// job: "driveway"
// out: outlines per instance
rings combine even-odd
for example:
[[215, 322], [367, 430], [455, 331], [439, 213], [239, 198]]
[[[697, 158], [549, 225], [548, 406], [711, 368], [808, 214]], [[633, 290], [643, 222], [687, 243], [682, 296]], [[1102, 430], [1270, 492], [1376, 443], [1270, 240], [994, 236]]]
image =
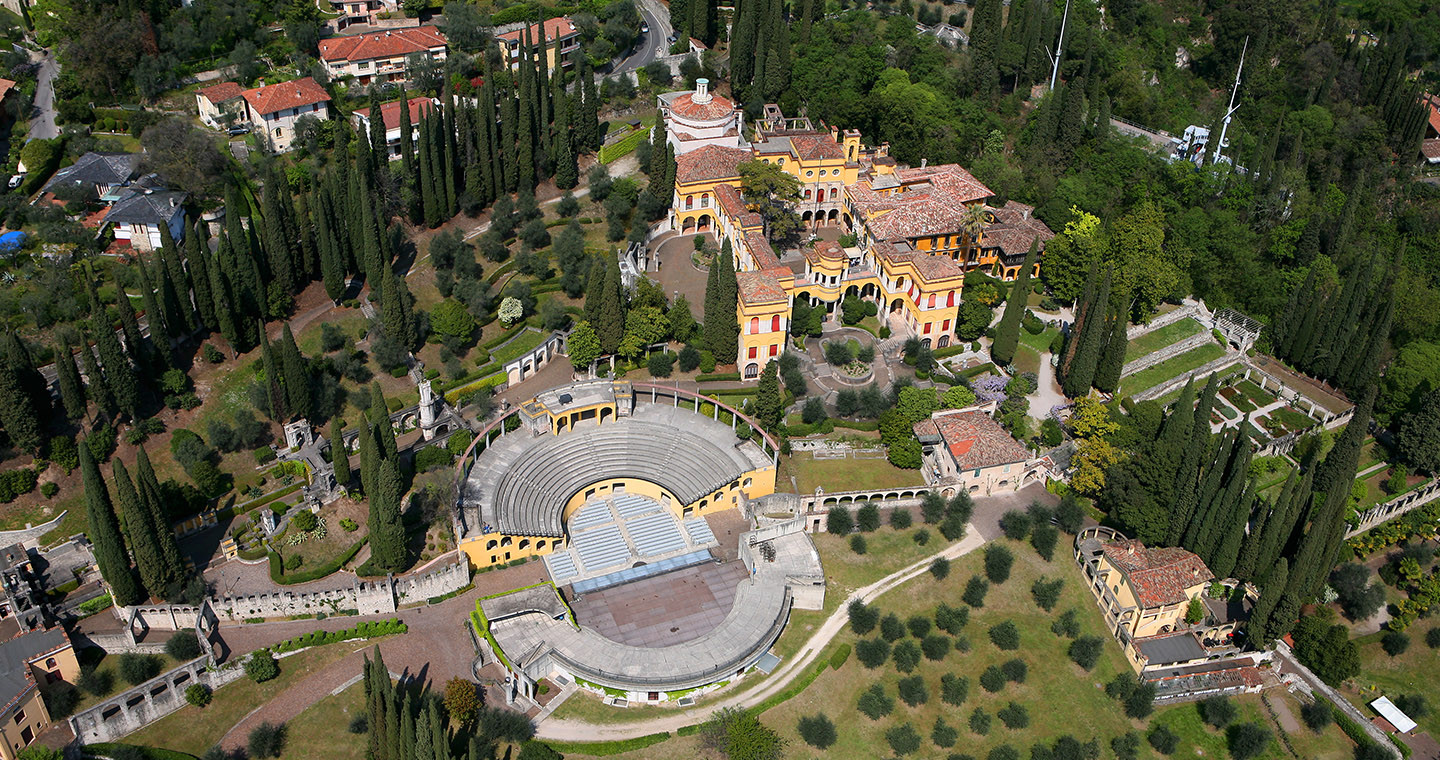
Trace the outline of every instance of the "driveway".
[[654, 0], [638, 0], [637, 8], [650, 31], [640, 37], [632, 54], [621, 61], [614, 71], [618, 73], [631, 72], [642, 68], [649, 63], [668, 54], [668, 39], [672, 31], [667, 10]]
[[30, 120], [29, 137], [48, 139], [59, 136], [54, 107], [54, 93], [53, 82], [60, 70], [52, 52], [47, 50], [42, 54], [31, 58], [40, 65], [37, 74], [37, 88], [34, 100], [34, 114]]

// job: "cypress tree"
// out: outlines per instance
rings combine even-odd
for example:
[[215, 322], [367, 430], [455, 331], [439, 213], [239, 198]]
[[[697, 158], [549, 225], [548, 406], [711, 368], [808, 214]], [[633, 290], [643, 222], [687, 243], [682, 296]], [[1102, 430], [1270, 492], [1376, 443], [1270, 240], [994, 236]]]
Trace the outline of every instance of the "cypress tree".
[[[214, 296], [213, 310], [217, 326], [222, 336], [231, 347], [232, 356], [238, 356], [242, 349], [235, 307], [235, 299], [230, 287], [229, 278], [225, 275], [222, 261], [218, 258], [207, 265], [211, 279], [211, 291]], [[220, 245], [224, 246], [226, 240], [222, 236]]]
[[[262, 226], [263, 230], [262, 247], [266, 254], [271, 283], [277, 286], [285, 293], [293, 293], [297, 282], [294, 270], [289, 230], [285, 229], [286, 216], [281, 206], [289, 202], [289, 187], [278, 167], [278, 163], [272, 163], [266, 177], [261, 199], [263, 212]], [[252, 216], [252, 232], [255, 221]]]
[[1218, 389], [1217, 375], [1211, 374], [1196, 406], [1190, 428], [1190, 439], [1179, 461], [1174, 480], [1175, 487], [1174, 506], [1171, 513], [1164, 543], [1169, 546], [1178, 545], [1193, 516], [1199, 497], [1200, 479], [1205, 455], [1209, 448], [1211, 435], [1209, 418]]
[[171, 337], [179, 337], [195, 330], [199, 325], [191, 297], [192, 283], [181, 262], [181, 249], [170, 236], [168, 227], [162, 227], [162, 240], [170, 240], [169, 244], [162, 246], [157, 264], [158, 271], [152, 278], [160, 290], [160, 299], [171, 328], [178, 331]]
[[117, 518], [111, 503], [109, 494], [97, 465], [87, 446], [77, 446], [86, 504], [88, 528], [87, 533], [93, 545], [97, 565], [106, 583], [110, 586], [112, 597], [117, 605], [127, 606], [139, 603], [144, 599], [143, 592], [136, 581], [126, 552]]
[[17, 448], [37, 454], [45, 440], [39, 417], [26, 392], [19, 364], [10, 355], [0, 358], [0, 422]]
[[141, 288], [142, 304], [152, 335], [173, 336], [177, 331], [171, 327], [169, 314], [162, 308], [160, 299], [154, 286], [147, 267], [143, 260], [136, 260], [136, 269]]
[[1198, 554], [1196, 549], [1209, 525], [1211, 518], [1209, 511], [1222, 485], [1227, 463], [1231, 458], [1239, 433], [1232, 428], [1222, 434], [1217, 444], [1209, 454], [1207, 465], [1203, 469], [1203, 473], [1197, 495], [1195, 512], [1185, 530], [1180, 545], [1189, 550]]
[[403, 570], [406, 564], [406, 553], [404, 529], [401, 517], [400, 501], [403, 495], [401, 481], [394, 455], [381, 460], [376, 480], [377, 493], [370, 501], [370, 543], [372, 552], [371, 561], [380, 569], [393, 572]]
[[210, 253], [208, 247], [207, 228], [203, 221], [197, 220], [190, 234], [186, 238], [186, 261], [190, 268], [190, 282], [194, 292], [194, 308], [198, 317], [197, 325], [210, 329], [219, 329], [216, 313], [216, 297], [213, 293], [212, 282], [208, 266]]
[[[373, 89], [369, 99], [368, 121], [371, 151], [374, 165], [377, 169], [388, 165], [388, 147], [385, 135], [386, 131], [383, 122], [382, 106], [377, 93]], [[408, 111], [408, 102], [401, 99], [401, 111]]]
[[513, 88], [508, 88], [498, 95], [500, 114], [500, 149], [497, 155], [497, 162], [502, 169], [503, 187], [504, 192], [511, 193], [516, 191], [518, 184], [519, 160], [517, 150], [517, 124], [519, 119], [518, 108]]
[[296, 344], [288, 322], [283, 326], [280, 349], [280, 359], [284, 380], [287, 408], [292, 414], [301, 418], [309, 418], [312, 413], [309, 373], [305, 361]]
[[88, 381], [87, 390], [91, 399], [95, 401], [100, 412], [107, 417], [112, 417], [119, 413], [118, 405], [113, 395], [95, 356], [95, 352], [83, 335], [80, 353], [85, 374]]
[[361, 486], [367, 500], [373, 500], [377, 492], [375, 483], [378, 473], [380, 457], [378, 444], [375, 440], [373, 423], [367, 419], [358, 428], [358, 447], [360, 458], [360, 466]]
[[345, 447], [340, 418], [336, 417], [331, 419], [330, 430], [330, 440], [332, 459], [337, 485], [344, 487], [348, 486], [352, 477], [349, 464], [349, 453]]
[[555, 183], [558, 188], [567, 190], [576, 187], [579, 181], [578, 164], [573, 142], [574, 136], [571, 131], [568, 98], [561, 97], [557, 102], [555, 164]]
[[67, 341], [63, 341], [55, 347], [57, 379], [62, 405], [69, 420], [81, 420], [86, 414], [86, 402], [83, 383], [73, 355], [73, 349]]
[[622, 302], [620, 278], [617, 261], [605, 261], [605, 279], [599, 309], [599, 321], [596, 325], [602, 351], [611, 355], [617, 351], [623, 338], [625, 316]]
[[[1248, 476], [1251, 453], [1248, 436], [1242, 434], [1237, 436], [1228, 462], [1217, 462], [1216, 467], [1224, 466], [1225, 475], [1222, 486], [1211, 499], [1205, 508], [1204, 517], [1200, 522], [1200, 528], [1192, 550], [1208, 563], [1214, 561], [1232, 525], [1232, 517], [1241, 501]], [[1239, 430], [1244, 430], [1248, 420], [1248, 415], [1242, 422]], [[1233, 558], [1228, 562], [1233, 569]]]
[[1020, 272], [1012, 286], [1006, 302], [1004, 312], [996, 330], [995, 337], [991, 347], [991, 355], [999, 366], [1008, 366], [1013, 360], [1018, 343], [1022, 319], [1025, 313], [1030, 287], [1030, 275], [1038, 254], [1038, 237], [1033, 242]]
[[445, 86], [444, 108], [441, 121], [443, 136], [442, 142], [443, 150], [443, 160], [440, 168], [443, 179], [445, 200], [443, 208], [445, 217], [451, 217], [457, 210], [456, 182], [457, 153], [456, 144], [456, 103], [447, 79]]
[[1117, 390], [1123, 371], [1128, 346], [1127, 327], [1127, 320], [1121, 313], [1112, 313], [1108, 321], [1104, 347], [1093, 381], [1094, 387], [1104, 393], [1112, 393]]
[[371, 422], [377, 426], [377, 443], [385, 458], [392, 459], [397, 455], [397, 446], [392, 425], [389, 416], [388, 406], [378, 381], [372, 381], [370, 388], [371, 396], [371, 403], [369, 411]]
[[318, 207], [315, 218], [322, 280], [328, 297], [335, 303], [339, 303], [346, 290], [345, 267], [342, 256], [336, 249], [332, 241], [329, 213]]
[[718, 259], [720, 270], [718, 281], [721, 288], [721, 299], [719, 305], [722, 316], [718, 324], [719, 345], [711, 349], [717, 362], [723, 364], [733, 364], [737, 362], [739, 329], [738, 318], [738, 283], [734, 265], [733, 255], [729, 248], [729, 241], [727, 240]]
[[1107, 270], [1096, 293], [1094, 301], [1087, 310], [1086, 322], [1081, 332], [1075, 357], [1062, 383], [1066, 395], [1073, 398], [1085, 395], [1090, 390], [1103, 346], [1105, 331], [1105, 323], [1104, 316], [1108, 308], [1111, 280], [1110, 272]]
[[137, 376], [120, 345], [113, 328], [105, 318], [103, 310], [99, 310], [94, 318], [95, 340], [99, 355], [99, 360], [104, 369], [104, 378], [120, 412], [131, 419], [138, 419], [136, 415], [140, 407], [140, 392]]
[[408, 690], [403, 699], [400, 711], [401, 723], [399, 750], [394, 760], [415, 760], [416, 732], [416, 727], [414, 711], [410, 694]]
[[[604, 259], [596, 256], [592, 261], [585, 290], [584, 319], [594, 325], [598, 325], [600, 318], [600, 306], [603, 296], [606, 271]], [[709, 279], [714, 280], [713, 269]]]
[[1097, 264], [1092, 263], [1089, 269], [1080, 294], [1074, 305], [1074, 318], [1061, 357], [1058, 374], [1062, 381], [1069, 375], [1080, 343], [1080, 338], [1086, 321], [1092, 313], [1092, 307], [1095, 300], [1095, 292], [1098, 285], [1096, 281], [1098, 270]]
[[1348, 495], [1350, 485], [1354, 478], [1356, 464], [1368, 432], [1368, 427], [1376, 393], [1376, 386], [1371, 385], [1356, 408], [1350, 421], [1317, 469], [1314, 484], [1315, 492], [1345, 491]]
[[1230, 573], [1238, 579], [1247, 580], [1255, 576], [1255, 570], [1267, 524], [1279, 514], [1267, 500], [1258, 499], [1253, 526], [1243, 537], [1234, 567]]
[[414, 220], [417, 224], [423, 223], [432, 228], [437, 226], [440, 217], [438, 201], [435, 196], [433, 178], [433, 149], [428, 115], [422, 113], [419, 123], [419, 137], [417, 157], [420, 204], [421, 214]]
[[289, 420], [291, 416], [284, 389], [284, 365], [268, 338], [268, 334], [262, 325], [261, 331], [262, 366], [265, 374], [266, 395], [270, 403], [270, 415], [272, 419], [283, 424]]
[[1232, 508], [1222, 537], [1208, 564], [1217, 577], [1223, 578], [1231, 577], [1235, 569], [1253, 512], [1254, 494], [1242, 493]]
[[150, 523], [154, 529], [155, 541], [166, 564], [166, 572], [172, 581], [182, 580], [186, 573], [186, 564], [171, 526], [157, 479], [146, 449], [142, 445], [137, 452], [136, 486], [141, 502], [150, 514]]
[[142, 334], [133, 306], [127, 294], [122, 289], [117, 289], [117, 311], [120, 318], [122, 334], [125, 338], [125, 349], [136, 365], [137, 369], [145, 369], [151, 365], [154, 353], [149, 343]]
[[415, 332], [413, 320], [409, 306], [409, 294], [403, 280], [397, 277], [389, 266], [384, 266], [382, 274], [384, 286], [381, 296], [381, 309], [382, 323], [386, 334], [409, 350], [413, 349], [415, 342]]
[[1252, 642], [1258, 647], [1262, 647], [1275, 637], [1269, 632], [1272, 630], [1271, 619], [1287, 587], [1289, 578], [1288, 560], [1281, 558], [1266, 580], [1247, 624], [1247, 631]]
[[415, 163], [413, 135], [413, 123], [408, 104], [409, 98], [403, 87], [400, 93], [400, 125], [399, 146], [402, 171], [402, 183], [408, 185], [414, 181], [416, 168]]
[[155, 529], [150, 523], [149, 516], [140, 500], [122, 461], [117, 458], [111, 464], [117, 487], [117, 498], [124, 523], [124, 531], [143, 585], [153, 595], [158, 595], [167, 587], [169, 580], [166, 573], [165, 564], [155, 540]]

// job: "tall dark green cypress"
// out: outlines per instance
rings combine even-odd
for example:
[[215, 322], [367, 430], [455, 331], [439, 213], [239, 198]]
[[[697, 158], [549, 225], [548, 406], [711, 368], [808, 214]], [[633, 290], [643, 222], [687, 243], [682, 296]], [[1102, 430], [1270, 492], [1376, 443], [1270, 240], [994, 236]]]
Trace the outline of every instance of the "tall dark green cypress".
[[90, 397], [96, 404], [101, 413], [107, 417], [112, 417], [118, 414], [119, 408], [117, 403], [104, 376], [104, 372], [97, 361], [93, 347], [89, 345], [88, 336], [82, 335], [80, 352], [85, 375], [88, 380], [87, 390]]
[[135, 485], [142, 503], [146, 508], [150, 516], [150, 522], [155, 531], [155, 541], [166, 564], [166, 572], [172, 581], [183, 580], [186, 573], [186, 564], [180, 549], [168, 516], [164, 499], [153, 467], [145, 448], [140, 446], [137, 453], [136, 474]]
[[331, 447], [332, 461], [337, 484], [342, 487], [348, 487], [352, 477], [349, 462], [349, 453], [345, 446], [341, 425], [341, 421], [337, 416], [331, 419], [329, 440]]
[[123, 462], [117, 458], [111, 463], [116, 485], [116, 494], [124, 524], [124, 531], [143, 585], [153, 595], [160, 595], [169, 583], [165, 568], [165, 564], [155, 540], [155, 528], [150, 523], [149, 514], [141, 502]]
[[215, 299], [212, 288], [212, 280], [209, 270], [210, 253], [208, 247], [208, 229], [202, 220], [196, 220], [194, 227], [186, 238], [186, 262], [189, 266], [190, 282], [194, 292], [194, 308], [197, 315], [197, 326], [219, 330], [219, 325], [215, 311]]
[[176, 331], [171, 327], [168, 312], [161, 306], [161, 301], [144, 260], [137, 260], [135, 267], [138, 277], [141, 291], [142, 303], [147, 321], [152, 337], [159, 336], [156, 345], [162, 346], [167, 345], [167, 338], [174, 335]]
[[10, 356], [0, 357], [0, 422], [16, 447], [29, 452], [38, 454], [45, 440], [40, 418], [26, 393], [20, 367]]
[[[386, 132], [383, 122], [382, 106], [377, 93], [372, 91], [369, 99], [368, 120], [370, 143], [373, 163], [376, 168], [387, 167], [389, 158]], [[401, 100], [401, 110], [408, 110], [407, 101]]]
[[1080, 344], [1080, 337], [1086, 322], [1091, 316], [1098, 282], [1098, 265], [1092, 262], [1083, 285], [1081, 293], [1074, 303], [1074, 317], [1062, 353], [1058, 367], [1058, 376], [1062, 381], [1069, 373]]
[[388, 405], [378, 381], [372, 381], [370, 388], [371, 396], [371, 403], [368, 411], [371, 421], [376, 427], [376, 441], [383, 457], [392, 459], [396, 457], [398, 449], [394, 433], [394, 429], [389, 417]]
[[997, 327], [995, 337], [991, 347], [992, 358], [1001, 366], [1008, 366], [1013, 360], [1018, 343], [1022, 319], [1026, 311], [1030, 285], [1030, 275], [1033, 270], [1035, 261], [1038, 256], [1038, 237], [1033, 242], [1020, 272], [1012, 286], [1005, 305], [1005, 310]]
[[55, 345], [57, 384], [59, 388], [62, 405], [68, 419], [73, 421], [84, 418], [86, 411], [86, 401], [83, 382], [73, 356], [73, 349], [67, 340]]
[[[147, 370], [151, 367], [155, 353], [150, 343], [143, 335], [130, 299], [123, 289], [117, 289], [117, 312], [120, 318], [122, 333], [125, 338], [125, 349], [139, 370]], [[148, 371], [143, 373], [149, 375]]]
[[104, 311], [100, 310], [93, 319], [96, 344], [100, 362], [103, 366], [105, 380], [120, 412], [131, 419], [136, 419], [141, 403], [141, 395], [136, 373], [127, 358], [117, 338], [113, 327], [105, 316]]
[[[230, 285], [230, 281], [225, 272], [224, 259], [218, 256], [206, 265], [211, 279], [210, 291], [214, 298], [213, 309], [216, 325], [222, 336], [230, 346], [233, 357], [237, 356], [246, 348], [242, 344], [235, 298]], [[222, 250], [226, 245], [226, 238], [222, 233], [220, 243]]]
[[1112, 275], [1107, 270], [1096, 293], [1094, 301], [1087, 310], [1087, 317], [1081, 330], [1075, 355], [1068, 372], [1062, 380], [1062, 387], [1067, 396], [1076, 398], [1087, 394], [1092, 386], [1095, 372], [1102, 351], [1105, 332], [1105, 316], [1108, 306]]
[[303, 418], [309, 418], [313, 412], [310, 385], [310, 376], [305, 361], [296, 344], [288, 322], [283, 326], [280, 347], [280, 361], [282, 369], [287, 407], [291, 414]]
[[1271, 632], [1274, 628], [1272, 622], [1273, 616], [1286, 591], [1289, 579], [1288, 560], [1281, 558], [1261, 588], [1260, 594], [1247, 625], [1248, 637], [1258, 647], [1262, 647], [1275, 637]]
[[1107, 329], [1103, 351], [1094, 376], [1093, 383], [1094, 387], [1104, 393], [1113, 393], [1118, 389], [1125, 362], [1128, 345], [1127, 328], [1127, 320], [1122, 314], [1112, 313], [1107, 323]]
[[612, 260], [605, 263], [605, 280], [599, 307], [599, 322], [595, 325], [603, 353], [610, 354], [616, 353], [623, 338], [625, 316], [622, 300], [618, 263]]
[[1174, 501], [1164, 542], [1168, 546], [1175, 546], [1180, 542], [1198, 504], [1201, 475], [1205, 456], [1210, 447], [1210, 415], [1218, 389], [1217, 375], [1212, 374], [1200, 396], [1194, 412], [1190, 429], [1190, 438], [1180, 459], [1174, 478]]
[[394, 455], [381, 459], [376, 481], [377, 494], [370, 499], [370, 530], [371, 562], [379, 569], [389, 572], [396, 572], [406, 569], [406, 552], [404, 528], [401, 515], [402, 484]]
[[144, 601], [143, 592], [136, 580], [127, 555], [121, 532], [108, 490], [88, 446], [77, 446], [86, 504], [88, 528], [87, 533], [93, 545], [96, 562], [103, 578], [110, 587], [113, 600], [119, 606], [128, 606]]

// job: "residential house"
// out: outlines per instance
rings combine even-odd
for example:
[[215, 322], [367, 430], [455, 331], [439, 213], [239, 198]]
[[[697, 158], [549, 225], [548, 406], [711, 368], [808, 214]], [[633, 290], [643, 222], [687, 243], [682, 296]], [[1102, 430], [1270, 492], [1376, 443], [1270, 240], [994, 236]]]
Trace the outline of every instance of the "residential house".
[[338, 14], [333, 20], [337, 31], [342, 31], [353, 25], [372, 25], [379, 21], [382, 13], [399, 13], [397, 0], [330, 0], [332, 12]]
[[406, 62], [412, 56], [424, 56], [434, 61], [443, 62], [446, 58], [447, 39], [435, 26], [419, 26], [320, 40], [319, 45], [320, 58], [332, 80], [352, 76], [357, 83], [363, 86], [376, 82], [390, 82], [402, 84], [406, 81]]
[[[1150, 548], [1109, 528], [1093, 528], [1082, 531], [1076, 542], [1076, 560], [1113, 636], [1118, 640], [1133, 668], [1142, 673], [1166, 673], [1200, 663], [1228, 660], [1241, 652], [1233, 639], [1238, 622], [1248, 617], [1249, 600], [1232, 601], [1211, 599], [1206, 592], [1217, 578], [1197, 555], [1179, 547]], [[1190, 615], [1193, 603], [1200, 615]]]
[[[580, 46], [580, 32], [568, 15], [547, 20], [540, 24], [533, 24], [528, 29], [532, 56], [538, 56], [543, 45], [548, 71], [554, 72], [557, 67], [571, 67], [576, 60]], [[524, 36], [523, 27], [495, 35], [503, 56], [513, 71], [519, 67], [521, 47]]]
[[913, 429], [922, 447], [926, 483], [963, 490], [977, 496], [1016, 490], [1044, 478], [1048, 471], [1047, 463], [1032, 453], [990, 416], [991, 405], [940, 411], [914, 425]]
[[328, 119], [330, 96], [312, 77], [255, 88], [244, 91], [247, 119], [258, 133], [263, 134], [276, 152], [284, 152], [289, 150], [294, 139], [296, 122], [301, 118], [308, 115], [320, 120]]
[[[421, 116], [432, 112], [439, 103], [436, 99], [425, 97], [418, 97], [403, 101], [392, 101], [381, 105], [381, 116], [384, 126], [388, 157], [392, 160], [400, 159], [400, 153], [402, 105], [407, 109], [411, 125], [411, 140], [418, 140], [419, 121]], [[352, 115], [353, 123], [359, 131], [368, 135], [370, 128], [370, 117], [368, 109], [357, 109]]]
[[149, 251], [162, 247], [162, 228], [168, 228], [171, 237], [177, 241], [182, 240], [185, 232], [184, 206], [189, 194], [182, 192], [136, 187], [115, 203], [103, 217], [101, 229], [108, 225], [112, 228], [116, 241], [128, 241], [132, 248], [142, 251]]
[[49, 685], [63, 680], [72, 683], [78, 679], [80, 668], [72, 643], [63, 628], [58, 627], [40, 630], [25, 630], [13, 618], [0, 623], [0, 709], [0, 760], [15, 760], [24, 749], [51, 726], [52, 718], [46, 707], [42, 693]]
[[201, 120], [210, 127], [218, 129], [227, 128], [235, 123], [246, 119], [246, 108], [243, 88], [235, 82], [223, 82], [197, 91], [196, 98], [198, 113]]
[[112, 203], [124, 194], [124, 190], [138, 177], [141, 155], [137, 153], [92, 152], [80, 156], [73, 164], [57, 171], [41, 190], [45, 193], [60, 195], [69, 198], [69, 193], [78, 193], [105, 203]]

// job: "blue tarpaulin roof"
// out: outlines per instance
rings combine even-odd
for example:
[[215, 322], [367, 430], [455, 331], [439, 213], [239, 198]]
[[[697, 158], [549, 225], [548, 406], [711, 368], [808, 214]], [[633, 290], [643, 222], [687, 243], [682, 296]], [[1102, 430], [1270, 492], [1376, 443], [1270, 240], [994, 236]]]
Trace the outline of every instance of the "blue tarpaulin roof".
[[24, 243], [27, 236], [23, 231], [13, 231], [0, 235], [0, 250], [15, 250], [20, 248]]

